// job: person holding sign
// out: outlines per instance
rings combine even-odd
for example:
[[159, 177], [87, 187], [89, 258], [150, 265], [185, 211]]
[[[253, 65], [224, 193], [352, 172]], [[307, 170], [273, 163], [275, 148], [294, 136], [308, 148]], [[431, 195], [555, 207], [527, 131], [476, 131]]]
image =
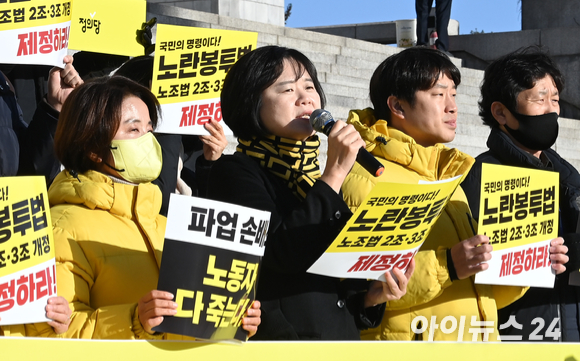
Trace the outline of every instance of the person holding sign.
[[[63, 294], [73, 311], [69, 328], [62, 336], [74, 338], [111, 339], [173, 339], [181, 336], [153, 332], [151, 329], [161, 323], [164, 317], [177, 314], [177, 305], [172, 294], [156, 290], [167, 218], [160, 215], [161, 193], [158, 187], [149, 183], [159, 175], [162, 163], [160, 147], [152, 133], [158, 121], [159, 105], [154, 95], [146, 88], [124, 77], [104, 77], [85, 83], [73, 91], [64, 103], [56, 132], [55, 143], [56, 155], [65, 168], [55, 179], [49, 190], [56, 253], [58, 290]], [[253, 335], [260, 321], [259, 302], [255, 302], [243, 321], [243, 327]], [[28, 336], [47, 335], [45, 324], [26, 325]]]
[[[375, 109], [351, 110], [347, 122], [360, 132], [367, 144], [366, 148], [384, 164], [385, 170], [381, 177], [375, 178], [356, 163], [342, 186], [345, 200], [351, 209], [357, 209], [377, 182], [416, 183], [423, 181], [439, 181], [466, 175], [475, 159], [457, 150], [448, 148], [442, 144], [454, 140], [457, 123], [456, 87], [462, 82], [460, 72], [444, 53], [435, 49], [414, 47], [388, 57], [375, 71], [370, 82], [370, 97]], [[400, 299], [388, 302], [383, 321], [380, 327], [361, 333], [362, 339], [395, 340], [480, 341], [497, 339], [497, 308], [507, 305], [522, 295], [525, 289], [514, 287], [495, 287], [474, 284], [472, 276], [485, 269], [492, 249], [488, 237], [476, 234], [465, 195], [458, 186], [415, 257], [417, 266], [415, 274], [408, 284], [408, 293]], [[491, 328], [481, 328], [483, 322], [491, 321]], [[480, 331], [473, 333], [467, 331], [474, 326]], [[393, 211], [401, 211], [402, 206], [395, 206]], [[426, 210], [419, 214], [426, 218]]]
[[[52, 320], [43, 325], [47, 325], [49, 327], [43, 327], [39, 329], [35, 336], [44, 337], [48, 337], [51, 335], [59, 335], [64, 333], [68, 330], [71, 319], [72, 311], [66, 299], [61, 296], [47, 298], [46, 317]], [[19, 325], [10, 325], [0, 326], [0, 336], [22, 337], [27, 335], [27, 330], [30, 325], [21, 324]]]
[[63, 104], [74, 88], [82, 84], [83, 80], [73, 65], [73, 57], [67, 54], [63, 59], [63, 67], [53, 67], [50, 71], [48, 77], [48, 91], [42, 101], [38, 103], [36, 110], [27, 130], [21, 146], [22, 150], [20, 164], [19, 175], [44, 175], [48, 187], [61, 169], [61, 165], [54, 153], [54, 133], [56, 129], [60, 112]]
[[[191, 195], [205, 197], [207, 186], [207, 179], [213, 163], [221, 156], [228, 143], [223, 129], [217, 120], [212, 119], [203, 126], [210, 134], [197, 136], [193, 135], [167, 134], [157, 133], [156, 137], [162, 147], [163, 156], [165, 160], [161, 175], [155, 183], [161, 188], [163, 196], [162, 210], [161, 214], [166, 215], [169, 199], [169, 194], [175, 192], [175, 184], [189, 186], [191, 190]], [[150, 89], [152, 83], [154, 60], [152, 56], [145, 55], [132, 58], [115, 71], [114, 76], [124, 76]], [[184, 170], [178, 170], [179, 153], [182, 149], [187, 154], [202, 150], [203, 154], [197, 157], [195, 164], [195, 173], [188, 168]], [[187, 180], [186, 183], [180, 176]]]
[[355, 161], [357, 152], [365, 144], [353, 127], [339, 121], [334, 126], [329, 136], [328, 160], [324, 173], [320, 174], [317, 156], [320, 142], [308, 120], [313, 110], [324, 107], [325, 98], [313, 63], [301, 53], [293, 49], [274, 46], [265, 46], [246, 54], [231, 68], [226, 77], [221, 95], [223, 120], [238, 138], [237, 153], [219, 159], [211, 169], [208, 193], [208, 198], [272, 212], [266, 245], [258, 282], [257, 297], [262, 301], [262, 321], [255, 340], [359, 340], [359, 330], [378, 325], [383, 315], [384, 302], [397, 299], [405, 294], [407, 282], [413, 272], [413, 261], [406, 273], [395, 269], [398, 285], [390, 273], [386, 273], [386, 283], [348, 280], [310, 274], [305, 271], [324, 253], [352, 214], [342, 199], [340, 188], [345, 177]]
[[[564, 80], [561, 73], [549, 56], [536, 47], [529, 47], [506, 55], [492, 62], [486, 69], [481, 87], [480, 112], [483, 122], [492, 129], [486, 143], [490, 150], [477, 157], [474, 167], [462, 185], [465, 191], [475, 218], [479, 220], [482, 164], [487, 163], [558, 172], [560, 176], [559, 223], [559, 233], [563, 238], [558, 237], [551, 242], [550, 259], [555, 273], [562, 273], [567, 268], [573, 271], [580, 269], [578, 247], [580, 240], [578, 232], [580, 185], [580, 175], [575, 168], [550, 147], [555, 143], [558, 135], [558, 116], [560, 112], [559, 98], [564, 86]], [[569, 285], [570, 271], [556, 277], [554, 289], [532, 287], [520, 300], [499, 311], [500, 332], [503, 340], [542, 341], [580, 341], [580, 288]], [[571, 264], [562, 265], [569, 259], [564, 253], [567, 247], [562, 245], [564, 239], [570, 249]]]

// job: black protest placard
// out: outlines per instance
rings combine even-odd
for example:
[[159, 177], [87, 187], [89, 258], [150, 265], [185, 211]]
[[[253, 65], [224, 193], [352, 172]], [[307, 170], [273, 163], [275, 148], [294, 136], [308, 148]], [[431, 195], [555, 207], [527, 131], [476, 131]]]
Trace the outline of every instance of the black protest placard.
[[260, 260], [262, 256], [269, 222], [269, 213], [235, 205], [198, 198], [172, 195], [169, 208], [165, 241], [158, 285], [158, 289], [169, 292], [175, 295], [174, 301], [178, 304], [178, 311], [175, 316], [165, 317], [161, 325], [154, 327], [154, 331], [180, 334], [203, 339], [219, 340], [228, 339], [246, 340], [247, 334], [241, 327], [242, 318], [255, 299], [256, 283]]

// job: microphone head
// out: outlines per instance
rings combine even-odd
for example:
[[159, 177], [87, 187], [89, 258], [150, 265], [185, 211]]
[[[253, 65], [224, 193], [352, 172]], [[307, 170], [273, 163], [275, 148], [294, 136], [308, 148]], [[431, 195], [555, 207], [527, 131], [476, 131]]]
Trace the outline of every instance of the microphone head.
[[334, 124], [334, 120], [330, 112], [326, 110], [322, 109], [315, 109], [310, 116], [310, 122], [314, 130], [325, 133], [325, 127], [330, 124]]

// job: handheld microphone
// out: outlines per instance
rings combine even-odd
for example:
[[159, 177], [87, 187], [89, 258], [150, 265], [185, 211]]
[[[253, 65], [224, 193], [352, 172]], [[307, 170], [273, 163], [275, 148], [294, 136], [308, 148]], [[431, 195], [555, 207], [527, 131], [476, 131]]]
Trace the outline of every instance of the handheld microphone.
[[[328, 111], [321, 109], [316, 109], [310, 116], [310, 122], [314, 130], [321, 132], [328, 136], [332, 128], [336, 122]], [[380, 176], [384, 170], [384, 166], [371, 154], [363, 147], [359, 149], [356, 160], [363, 168], [376, 177]]]

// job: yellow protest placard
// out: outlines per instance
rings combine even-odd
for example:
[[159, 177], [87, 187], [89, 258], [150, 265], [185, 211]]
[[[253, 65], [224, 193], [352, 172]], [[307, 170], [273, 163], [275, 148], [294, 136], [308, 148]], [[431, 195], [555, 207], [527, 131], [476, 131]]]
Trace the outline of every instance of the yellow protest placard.
[[0, 324], [13, 324], [46, 321], [44, 308], [48, 296], [56, 296], [56, 288], [54, 254], [54, 245], [48, 199], [44, 177], [2, 177], [0, 183]]
[[[152, 91], [157, 97], [162, 106], [163, 120], [156, 131], [164, 133], [189, 134], [207, 134], [203, 126], [211, 119], [221, 121], [221, 108], [220, 97], [224, 77], [233, 64], [242, 56], [257, 47], [257, 33], [203, 28], [197, 28], [159, 24], [157, 30]], [[222, 123], [226, 134], [232, 134], [228, 127]]]
[[0, 63], [27, 64], [40, 64], [62, 66], [64, 56], [66, 56], [69, 38], [72, 1], [40, 0], [0, 3], [0, 44], [2, 44], [2, 51], [0, 51]]
[[511, 167], [492, 164], [482, 164], [480, 214], [477, 233], [488, 236], [493, 247], [492, 258], [489, 262], [489, 269], [476, 275], [475, 283], [480, 283], [548, 287], [553, 287], [554, 277], [551, 271], [549, 259], [549, 242], [558, 236], [559, 173], [516, 167]]
[[[161, 360], [182, 361], [200, 360], [281, 361], [310, 360], [323, 361], [350, 361], [358, 359], [372, 359], [380, 355], [398, 355], [406, 361], [442, 360], [449, 361], [464, 361], [468, 355], [469, 361], [510, 360], [521, 360], [572, 361], [580, 359], [580, 348], [577, 342], [423, 342], [391, 341], [387, 342], [365, 341], [332, 342], [311, 340], [307, 341], [256, 341], [237, 344], [222, 342], [148, 340], [82, 340], [56, 338], [52, 339], [31, 337], [27, 338], [1, 337], [0, 342], [4, 357], [10, 360], [41, 360], [53, 357], [63, 361], [101, 361], [105, 354], [108, 361], [136, 359], [142, 361], [157, 361]], [[476, 332], [484, 327], [470, 327], [468, 323], [466, 332]], [[543, 333], [538, 333], [538, 340], [543, 340]]]
[[127, 56], [137, 56], [145, 54], [143, 46], [137, 42], [137, 30], [141, 29], [146, 17], [146, 0], [74, 0], [72, 15], [71, 32], [69, 47], [72, 49]]
[[307, 272], [331, 276], [349, 278], [364, 278], [383, 279], [383, 273], [395, 267], [404, 270], [427, 237], [460, 181], [460, 176], [444, 182], [417, 184], [404, 184], [380, 182], [375, 186], [332, 244]]

